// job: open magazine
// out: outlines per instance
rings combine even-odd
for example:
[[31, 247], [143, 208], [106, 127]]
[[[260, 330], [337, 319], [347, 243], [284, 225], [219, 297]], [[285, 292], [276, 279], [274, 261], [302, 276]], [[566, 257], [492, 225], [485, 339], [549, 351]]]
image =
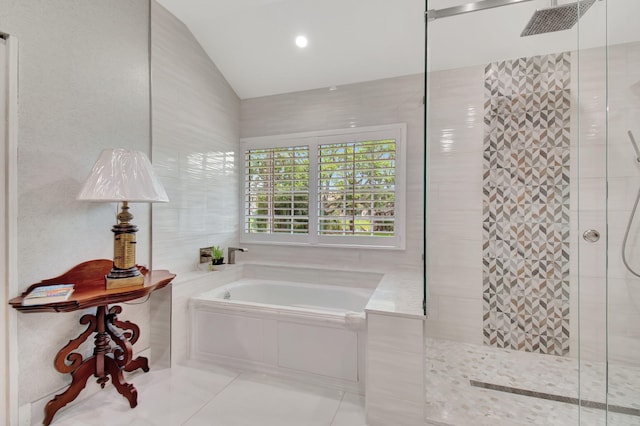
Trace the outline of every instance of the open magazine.
[[22, 305], [27, 306], [62, 302], [68, 300], [74, 290], [74, 284], [57, 284], [51, 285], [39, 286], [31, 290], [28, 295], [23, 298]]

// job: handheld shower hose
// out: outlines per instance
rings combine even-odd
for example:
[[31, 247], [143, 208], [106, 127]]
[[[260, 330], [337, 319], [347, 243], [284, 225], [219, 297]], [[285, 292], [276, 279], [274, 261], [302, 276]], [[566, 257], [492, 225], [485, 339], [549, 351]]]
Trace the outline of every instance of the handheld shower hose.
[[[635, 200], [629, 219], [624, 236], [622, 244], [622, 259], [625, 266], [631, 274], [635, 276], [640, 278], [640, 273], [636, 272], [629, 264], [626, 258], [626, 246], [630, 231], [631, 226], [636, 213], [637, 208], [640, 201], [640, 188], [637, 194]], [[628, 135], [636, 153], [636, 161], [640, 164], [640, 151], [631, 131], [629, 129]]]

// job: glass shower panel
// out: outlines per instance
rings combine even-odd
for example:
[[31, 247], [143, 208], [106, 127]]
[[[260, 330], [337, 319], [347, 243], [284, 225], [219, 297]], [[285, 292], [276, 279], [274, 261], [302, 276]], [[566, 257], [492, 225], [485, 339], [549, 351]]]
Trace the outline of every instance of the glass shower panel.
[[636, 208], [640, 191], [640, 156], [637, 145], [640, 141], [640, 33], [637, 26], [637, 20], [629, 17], [640, 15], [640, 2], [629, 0], [607, 0], [608, 33], [607, 60], [607, 104], [606, 173], [608, 195], [606, 205], [606, 212], [608, 228], [607, 242], [606, 299], [607, 308], [606, 331], [606, 357], [608, 365], [607, 397], [608, 409], [607, 417], [608, 425], [621, 426], [640, 424], [640, 215]]
[[[453, 424], [522, 425], [599, 425], [607, 422], [607, 362], [612, 349], [607, 343], [607, 257], [611, 258], [607, 232], [607, 7], [612, 1], [580, 0], [582, 19], [561, 18], [562, 30], [550, 32], [552, 23], [536, 10], [550, 8], [550, 1], [479, 1], [472, 7], [458, 8], [449, 0], [427, 0], [427, 30], [427, 225], [426, 420]], [[520, 36], [530, 18], [543, 16], [534, 35]], [[560, 1], [558, 6], [578, 10], [575, 2]], [[622, 413], [627, 424], [639, 419]], [[455, 14], [463, 10], [476, 9], [471, 13]]]
[[578, 143], [572, 145], [571, 155], [575, 166], [571, 171], [572, 188], [572, 200], [577, 208], [572, 210], [571, 223], [571, 245], [579, 256], [571, 258], [571, 282], [572, 286], [571, 305], [580, 308], [573, 312], [573, 318], [578, 327], [576, 344], [579, 350], [580, 378], [581, 425], [606, 425], [607, 417], [606, 407], [607, 399], [606, 329], [607, 291], [606, 268], [607, 248], [606, 179], [606, 110], [607, 90], [606, 1], [593, 4], [592, 10], [578, 22], [579, 49], [576, 56], [578, 90], [573, 98], [578, 106], [576, 124], [574, 128]]

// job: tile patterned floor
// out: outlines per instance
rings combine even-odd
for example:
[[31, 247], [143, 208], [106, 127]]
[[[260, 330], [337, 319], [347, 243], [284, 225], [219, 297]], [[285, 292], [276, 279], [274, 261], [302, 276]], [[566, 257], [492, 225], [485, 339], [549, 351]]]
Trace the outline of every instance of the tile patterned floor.
[[[126, 400], [112, 388], [107, 388], [76, 404], [59, 410], [52, 426], [179, 426], [365, 426], [364, 396], [280, 379], [257, 373], [238, 372], [220, 368], [205, 369], [195, 365], [135, 374], [129, 379], [139, 391], [139, 405], [131, 410]], [[566, 358], [507, 350], [440, 340], [426, 339], [426, 410], [427, 424], [449, 426], [574, 426], [579, 425], [640, 426], [640, 417], [614, 413], [607, 415], [603, 410], [584, 408], [580, 409], [575, 405], [474, 387], [468, 383], [472, 380], [566, 396], [576, 396], [580, 376], [582, 392], [586, 399], [600, 401], [604, 391], [604, 365], [583, 363], [580, 375], [576, 361]], [[639, 391], [640, 370], [610, 368], [609, 403], [640, 409]]]
[[129, 379], [138, 389], [138, 407], [130, 409], [127, 401], [112, 388], [106, 388], [78, 404], [61, 409], [54, 419], [53, 426], [93, 426], [106, 425], [201, 426], [365, 426], [364, 396], [283, 380], [257, 373], [241, 373], [223, 369], [207, 370], [178, 366], [170, 370], [152, 371], [146, 374], [137, 374]]
[[[439, 424], [462, 426], [505, 426], [538, 425], [569, 426], [581, 425], [640, 426], [640, 417], [614, 413], [607, 415], [602, 409], [580, 408], [576, 405], [470, 386], [470, 380], [569, 397], [577, 397], [579, 388], [584, 399], [604, 403], [605, 387], [605, 365], [583, 362], [579, 370], [576, 359], [522, 352], [434, 339], [426, 339], [426, 419]], [[640, 369], [609, 367], [609, 398], [608, 403], [638, 409], [640, 405], [639, 395]]]

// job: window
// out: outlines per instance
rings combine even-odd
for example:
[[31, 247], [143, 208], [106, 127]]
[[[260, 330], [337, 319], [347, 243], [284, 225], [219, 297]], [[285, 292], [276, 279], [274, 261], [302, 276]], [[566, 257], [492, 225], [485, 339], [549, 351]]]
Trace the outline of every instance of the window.
[[245, 231], [249, 233], [264, 233], [307, 234], [309, 221], [308, 211], [309, 207], [309, 148], [305, 146], [295, 147], [256, 149], [249, 149], [245, 153]]
[[318, 235], [359, 235], [388, 237], [394, 235], [395, 192], [395, 164], [396, 144], [395, 140], [386, 140], [360, 141], [318, 145]]
[[244, 160], [243, 212], [244, 224], [243, 241], [319, 245], [349, 245], [397, 248], [404, 248], [404, 172], [404, 139], [406, 125], [395, 125], [243, 139]]

